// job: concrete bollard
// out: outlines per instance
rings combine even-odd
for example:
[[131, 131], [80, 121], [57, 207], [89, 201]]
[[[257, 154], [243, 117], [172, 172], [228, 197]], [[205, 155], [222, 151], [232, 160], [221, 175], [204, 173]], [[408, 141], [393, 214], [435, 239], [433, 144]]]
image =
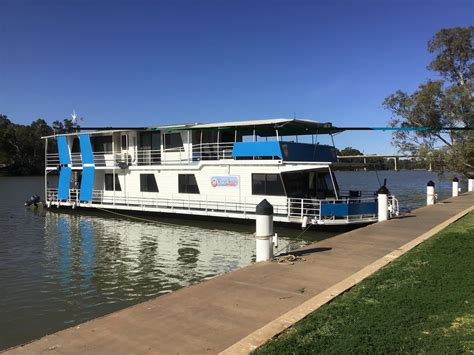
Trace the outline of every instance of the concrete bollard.
[[384, 184], [377, 192], [378, 198], [378, 222], [380, 222], [388, 220], [388, 199], [389, 191]]
[[470, 177], [468, 180], [468, 191], [470, 192], [474, 191], [474, 177]]
[[256, 262], [267, 261], [273, 259], [273, 206], [264, 198], [256, 207]]
[[435, 188], [435, 184], [434, 182], [430, 180], [427, 184], [427, 205], [434, 205], [436, 201]]
[[452, 197], [457, 197], [459, 193], [459, 181], [457, 177], [455, 177], [452, 181]]

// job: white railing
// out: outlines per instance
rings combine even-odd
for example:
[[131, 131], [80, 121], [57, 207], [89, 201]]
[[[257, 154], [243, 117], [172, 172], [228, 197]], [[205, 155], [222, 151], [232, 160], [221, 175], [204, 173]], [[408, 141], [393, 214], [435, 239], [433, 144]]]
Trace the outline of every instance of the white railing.
[[313, 218], [320, 215], [320, 210], [321, 200], [314, 199], [294, 198], [288, 198], [287, 203], [288, 217], [298, 217], [303, 218], [304, 216], [313, 217]]
[[[194, 199], [190, 197], [173, 196], [166, 198], [156, 198], [143, 195], [137, 196], [122, 195], [114, 196], [110, 191], [94, 190], [91, 202], [80, 202], [79, 189], [69, 189], [68, 203], [77, 205], [110, 207], [118, 207], [153, 211], [166, 210], [171, 212], [182, 213], [189, 211], [199, 211], [203, 214], [210, 215], [221, 213], [228, 214], [240, 214], [244, 219], [247, 215], [254, 215], [256, 206], [260, 202], [261, 198], [250, 197], [239, 201], [225, 198], [221, 201], [207, 196], [203, 199]], [[366, 197], [335, 199], [323, 199], [287, 198], [285, 203], [273, 203], [274, 216], [285, 217], [294, 222], [302, 221], [304, 217], [308, 217], [312, 223], [345, 221], [349, 223], [355, 221], [374, 221], [377, 217], [377, 212], [339, 216], [325, 216], [321, 214], [321, 204], [347, 204], [376, 203], [378, 198], [374, 197]], [[57, 202], [57, 189], [47, 189], [47, 199], [51, 202]], [[391, 195], [391, 215], [398, 215], [398, 201]]]
[[390, 217], [397, 216], [400, 214], [399, 203], [398, 199], [394, 196], [393, 195], [389, 195], [389, 213]]
[[234, 143], [203, 143], [199, 144], [192, 145], [192, 153], [193, 160], [211, 160], [232, 159], [232, 155], [233, 147]]
[[342, 199], [347, 198], [352, 199], [361, 198], [359, 197], [366, 198], [374, 197], [376, 196], [376, 192], [374, 191], [360, 190], [342, 190], [338, 191], [338, 196]]
[[49, 167], [56, 167], [61, 164], [60, 163], [59, 154], [57, 153], [50, 153], [46, 154], [46, 166]]
[[[94, 164], [98, 167], [111, 167], [116, 166], [120, 162], [124, 162], [130, 165], [137, 165], [141, 166], [148, 165], [173, 164], [188, 164], [193, 161], [232, 159], [232, 152], [234, 143], [204, 143], [192, 145], [190, 151], [183, 147], [160, 149], [136, 149], [125, 152], [98, 151], [93, 152]], [[58, 153], [51, 153], [46, 155], [46, 163], [47, 167], [57, 167], [60, 163]], [[79, 166], [82, 164], [81, 153], [71, 153], [70, 157], [73, 166]]]
[[159, 150], [137, 150], [135, 153], [136, 160], [137, 165], [156, 165], [161, 164], [161, 150], [157, 149]]
[[71, 153], [70, 155], [72, 166], [81, 166], [82, 164], [82, 158], [81, 153]]
[[[256, 206], [261, 199], [252, 198], [248, 200], [241, 201], [237, 201], [225, 198], [221, 200], [210, 199], [207, 195], [204, 200], [197, 200], [189, 197], [187, 198], [180, 197], [176, 198], [156, 198], [144, 196], [117, 196], [109, 195], [110, 191], [94, 190], [93, 191], [91, 204], [115, 206], [138, 207], [145, 209], [148, 207], [159, 209], [167, 209], [179, 211], [192, 210], [199, 210], [208, 212], [241, 213], [247, 214], [248, 213], [254, 214]], [[70, 189], [67, 202], [75, 203], [80, 206], [79, 189]], [[274, 204], [274, 215], [288, 215], [287, 204]], [[53, 202], [58, 201], [57, 194], [57, 189], [48, 188], [47, 193], [47, 200]], [[88, 205], [87, 201], [82, 204]]]
[[[100, 167], [104, 167], [106, 166], [113, 167], [122, 157], [120, 153], [114, 153], [110, 151], [96, 151], [98, 152], [93, 152], [94, 165]], [[128, 156], [125, 158], [128, 159]]]

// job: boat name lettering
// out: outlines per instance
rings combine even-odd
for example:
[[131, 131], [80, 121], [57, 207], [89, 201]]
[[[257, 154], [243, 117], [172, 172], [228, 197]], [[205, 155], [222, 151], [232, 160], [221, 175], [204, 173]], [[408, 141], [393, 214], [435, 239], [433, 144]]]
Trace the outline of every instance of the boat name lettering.
[[239, 185], [239, 177], [237, 176], [213, 176], [211, 179], [211, 183], [212, 187], [238, 187]]

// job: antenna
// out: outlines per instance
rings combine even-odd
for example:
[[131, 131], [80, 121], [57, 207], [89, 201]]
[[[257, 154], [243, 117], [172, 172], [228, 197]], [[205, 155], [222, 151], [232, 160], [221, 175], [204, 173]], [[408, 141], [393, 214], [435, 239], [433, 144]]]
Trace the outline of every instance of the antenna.
[[71, 114], [72, 120], [71, 120], [73, 125], [76, 125], [78, 121], [78, 119], [82, 121], [84, 120], [83, 117], [78, 117], [78, 116], [75, 111], [75, 109], [73, 109], [73, 113]]
[[71, 115], [72, 119], [72, 123], [73, 125], [77, 124], [77, 114], [75, 113], [75, 109], [73, 109], [73, 113]]

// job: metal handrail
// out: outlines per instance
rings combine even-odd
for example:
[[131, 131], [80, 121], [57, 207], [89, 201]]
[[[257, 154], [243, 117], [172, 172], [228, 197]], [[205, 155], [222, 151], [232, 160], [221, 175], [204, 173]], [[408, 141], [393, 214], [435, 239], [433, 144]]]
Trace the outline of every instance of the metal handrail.
[[[131, 165], [149, 165], [172, 164], [187, 164], [193, 161], [233, 159], [232, 154], [234, 143], [217, 143], [203, 143], [195, 144], [190, 147], [189, 151], [184, 147], [160, 149], [137, 149], [120, 152], [104, 151], [93, 151], [94, 162], [96, 166], [114, 166], [120, 161], [125, 161]], [[46, 166], [49, 167], [57, 166], [60, 162], [58, 153], [48, 153], [46, 156]], [[73, 166], [82, 165], [82, 160], [81, 153], [71, 153], [70, 155]], [[179, 157], [173, 156], [174, 153], [179, 154]]]
[[[256, 205], [260, 202], [261, 198], [252, 198], [241, 201], [224, 199], [224, 200], [211, 199], [206, 194], [205, 199], [193, 199], [181, 197], [177, 198], [173, 196], [169, 197], [152, 197], [144, 196], [143, 192], [140, 196], [130, 196], [121, 192], [116, 192], [122, 196], [107, 194], [112, 191], [93, 190], [92, 198], [92, 202], [80, 202], [79, 189], [70, 189], [69, 194], [69, 202], [74, 203], [78, 205], [82, 204], [92, 207], [95, 205], [137, 207], [144, 209], [151, 208], [167, 209], [173, 211], [182, 212], [194, 210], [230, 213], [255, 214]], [[351, 203], [376, 202], [376, 197], [364, 198], [322, 199], [300, 198], [287, 198], [285, 203], [273, 203], [274, 214], [280, 216], [285, 216], [292, 219], [302, 220], [305, 216], [314, 221], [322, 220], [321, 211], [321, 204]], [[372, 220], [376, 217], [376, 213], [372, 214], [351, 215], [340, 217], [324, 217], [325, 220], [329, 219], [336, 220], [361, 220], [368, 219]], [[47, 188], [47, 199], [50, 201], [57, 201], [57, 189]], [[398, 202], [392, 195], [391, 202], [393, 209], [393, 214], [398, 214]]]

